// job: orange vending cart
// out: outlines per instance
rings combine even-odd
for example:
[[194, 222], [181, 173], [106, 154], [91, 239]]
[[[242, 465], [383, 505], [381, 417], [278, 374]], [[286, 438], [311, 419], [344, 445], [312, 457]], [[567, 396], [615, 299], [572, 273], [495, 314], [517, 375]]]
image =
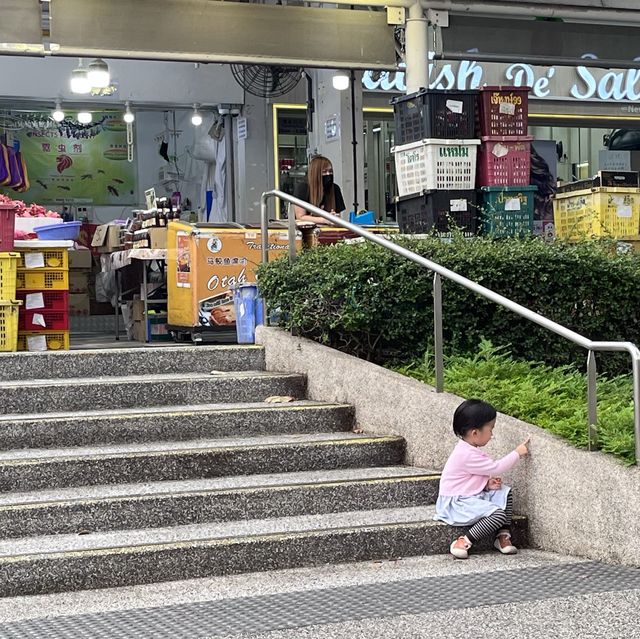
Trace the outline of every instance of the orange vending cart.
[[[255, 269], [260, 262], [262, 245], [260, 229], [246, 228], [238, 224], [190, 224], [183, 222], [170, 222], [168, 229], [167, 275], [168, 311], [168, 329], [177, 341], [189, 338], [195, 342], [202, 341], [204, 335], [228, 341], [235, 337], [235, 314], [232, 289], [237, 285], [256, 281]], [[269, 230], [270, 260], [288, 251], [288, 237], [286, 228]], [[297, 248], [300, 249], [301, 241], [297, 239]]]

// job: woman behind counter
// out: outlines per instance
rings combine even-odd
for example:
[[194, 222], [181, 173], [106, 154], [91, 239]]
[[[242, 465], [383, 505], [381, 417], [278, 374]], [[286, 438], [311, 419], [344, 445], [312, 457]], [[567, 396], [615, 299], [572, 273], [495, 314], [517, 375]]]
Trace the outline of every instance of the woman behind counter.
[[[337, 216], [345, 209], [345, 205], [340, 187], [333, 182], [333, 168], [329, 159], [320, 155], [312, 157], [308, 167], [307, 179], [296, 187], [294, 196], [318, 207]], [[317, 224], [329, 225], [332, 223], [319, 216], [314, 215], [300, 207], [294, 206], [296, 221], [313, 222]]]

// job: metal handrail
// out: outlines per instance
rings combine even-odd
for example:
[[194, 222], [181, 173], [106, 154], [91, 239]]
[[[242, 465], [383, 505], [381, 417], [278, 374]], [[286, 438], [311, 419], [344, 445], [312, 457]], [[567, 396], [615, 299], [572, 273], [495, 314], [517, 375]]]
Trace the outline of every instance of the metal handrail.
[[[596, 372], [595, 352], [627, 352], [631, 355], [633, 379], [634, 423], [636, 460], [640, 463], [640, 350], [632, 342], [593, 341], [487, 288], [384, 238], [279, 190], [271, 190], [261, 195], [262, 262], [267, 263], [269, 258], [267, 200], [272, 197], [277, 197], [327, 220], [418, 264], [434, 272], [434, 320], [436, 392], [444, 392], [444, 367], [442, 329], [442, 276], [488, 299], [588, 350], [587, 367], [589, 449], [594, 448], [597, 440], [597, 415]], [[290, 213], [288, 230], [289, 238], [289, 260], [294, 262], [296, 255], [296, 216]]]

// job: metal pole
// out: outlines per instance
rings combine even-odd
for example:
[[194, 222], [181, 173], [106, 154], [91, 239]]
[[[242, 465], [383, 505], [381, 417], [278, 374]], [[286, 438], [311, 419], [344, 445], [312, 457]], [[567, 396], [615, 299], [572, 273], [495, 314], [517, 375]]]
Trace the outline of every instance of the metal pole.
[[355, 74], [353, 70], [350, 71], [350, 87], [351, 109], [352, 160], [353, 176], [353, 207], [354, 215], [358, 214], [358, 182], [357, 139], [356, 114], [355, 89]]
[[520, 63], [541, 66], [566, 66], [573, 67], [580, 66], [603, 69], [637, 69], [639, 65], [637, 61], [561, 57], [557, 56], [544, 56], [513, 54], [479, 53], [446, 51], [441, 53], [436, 53], [433, 59], [445, 61], [473, 61], [479, 63], [509, 63], [516, 59]]
[[635, 447], [636, 464], [640, 462], [640, 357], [632, 356], [633, 384], [634, 414]]
[[405, 47], [406, 69], [406, 93], [410, 94], [428, 86], [428, 38], [427, 21], [420, 3], [416, 2], [409, 9], [409, 17], [406, 21], [405, 36], [406, 40]]
[[115, 316], [115, 340], [118, 341], [120, 340], [119, 329], [119, 321], [121, 290], [121, 286], [119, 270], [115, 270], [116, 295]]
[[296, 259], [296, 247], [295, 243], [296, 237], [296, 220], [294, 207], [290, 206], [289, 208], [288, 223], [288, 235], [289, 245], [288, 247], [289, 261], [291, 265]]
[[149, 335], [148, 331], [149, 327], [148, 302], [147, 265], [147, 261], [142, 259], [143, 277], [143, 292], [144, 312], [145, 332], [144, 330], [145, 338], [145, 343], [149, 343]]
[[444, 371], [443, 348], [442, 304], [442, 284], [441, 277], [438, 273], [434, 273], [433, 286], [434, 316], [434, 336], [436, 391], [440, 393], [444, 391]]
[[261, 242], [262, 264], [267, 264], [269, 256], [268, 247], [268, 215], [267, 194], [263, 192], [261, 199]]
[[598, 448], [597, 410], [597, 397], [596, 378], [597, 374], [595, 354], [593, 350], [589, 350], [587, 360], [587, 389], [588, 411], [588, 446], [589, 450], [594, 450]]

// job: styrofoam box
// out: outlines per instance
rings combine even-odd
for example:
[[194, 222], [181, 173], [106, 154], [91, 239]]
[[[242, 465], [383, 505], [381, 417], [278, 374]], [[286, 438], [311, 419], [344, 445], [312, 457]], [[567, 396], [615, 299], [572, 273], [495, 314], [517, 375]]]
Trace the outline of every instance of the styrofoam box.
[[423, 140], [391, 148], [394, 153], [399, 196], [405, 196], [415, 194], [427, 190], [470, 190], [475, 189], [477, 153], [480, 140], [470, 139], [451, 140], [435, 139], [423, 139]]
[[33, 217], [27, 218], [15, 217], [15, 229], [29, 233], [33, 233], [35, 228], [37, 227], [49, 225], [60, 224], [63, 222], [62, 218]]

